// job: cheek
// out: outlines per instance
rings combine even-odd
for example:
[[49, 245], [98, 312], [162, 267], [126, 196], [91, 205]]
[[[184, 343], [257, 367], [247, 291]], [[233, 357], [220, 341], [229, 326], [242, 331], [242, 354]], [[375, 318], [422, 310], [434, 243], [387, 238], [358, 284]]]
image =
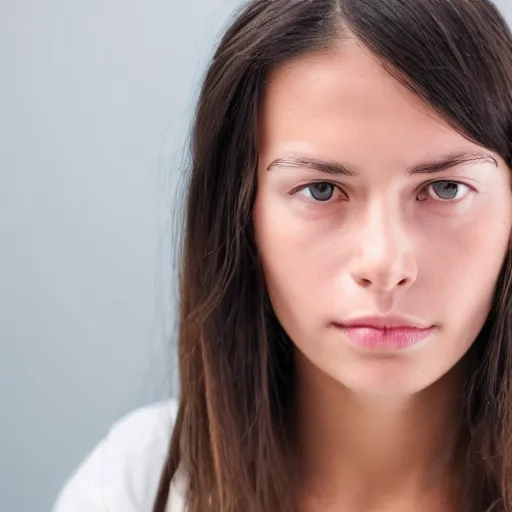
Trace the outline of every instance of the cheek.
[[409, 300], [421, 311], [431, 312], [437, 315], [452, 342], [445, 349], [457, 351], [473, 341], [488, 316], [501, 268], [509, 246], [510, 234], [510, 213], [507, 202], [503, 202], [500, 207], [490, 205], [480, 209], [473, 215], [460, 221], [449, 219], [441, 223], [439, 218], [422, 236], [422, 247], [418, 247], [418, 282], [410, 289]]
[[437, 218], [433, 224], [429, 226], [423, 238], [423, 249], [417, 253], [427, 255], [427, 259], [423, 257], [419, 267], [420, 275], [426, 276], [445, 290], [453, 290], [454, 286], [460, 289], [470, 291], [474, 294], [493, 288], [509, 246], [511, 222], [509, 208], [504, 208], [508, 202], [497, 207], [489, 204], [486, 208], [475, 209], [474, 214], [462, 217], [458, 220]]
[[321, 312], [326, 307], [322, 302], [322, 297], [327, 295], [322, 291], [327, 288], [334, 278], [335, 265], [331, 262], [334, 258], [329, 230], [321, 227], [321, 223], [306, 223], [291, 212], [282, 198], [273, 198], [271, 194], [258, 194], [256, 200], [253, 215], [253, 220], [257, 246], [263, 266], [268, 292], [275, 311], [280, 321], [287, 330], [293, 325], [300, 326], [301, 331], [306, 328], [305, 323], [309, 324], [316, 321], [315, 311]]

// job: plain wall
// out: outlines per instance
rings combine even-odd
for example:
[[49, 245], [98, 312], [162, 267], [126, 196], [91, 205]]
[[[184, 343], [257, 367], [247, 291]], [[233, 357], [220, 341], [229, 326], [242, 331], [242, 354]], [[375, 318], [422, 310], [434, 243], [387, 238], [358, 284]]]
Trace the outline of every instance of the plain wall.
[[[105, 433], [113, 421], [133, 408], [175, 393], [174, 348], [171, 341], [175, 316], [172, 222], [175, 193], [183, 167], [184, 148], [198, 85], [220, 29], [241, 0], [3, 0], [0, 4], [0, 400], [0, 511], [47, 512], [67, 476]], [[498, 4], [512, 20], [512, 0], [501, 0]]]
[[217, 36], [240, 0], [4, 0], [0, 2], [0, 341], [0, 512], [48, 512], [66, 477], [106, 432], [112, 422], [135, 407], [175, 393], [174, 350], [170, 342], [175, 315], [172, 214], [194, 103], [203, 73]]

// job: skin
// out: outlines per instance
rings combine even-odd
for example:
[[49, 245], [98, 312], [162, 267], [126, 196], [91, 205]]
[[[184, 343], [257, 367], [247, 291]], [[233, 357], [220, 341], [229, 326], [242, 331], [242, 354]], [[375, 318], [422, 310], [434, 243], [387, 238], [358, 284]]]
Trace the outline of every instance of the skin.
[[[368, 511], [455, 510], [447, 487], [459, 424], [460, 390], [464, 374], [463, 359], [486, 319], [510, 237], [512, 213], [509, 170], [500, 156], [464, 138], [423, 102], [386, 73], [375, 57], [353, 38], [328, 51], [303, 56], [274, 70], [269, 78], [260, 113], [258, 188], [254, 213], [254, 227], [269, 294], [275, 313], [296, 348], [297, 376], [296, 444], [301, 470], [301, 510], [310, 512], [335, 510]], [[355, 316], [400, 314], [434, 330], [420, 343], [404, 350], [367, 350], [353, 344], [344, 331], [334, 325]], [[463, 153], [479, 156], [439, 172], [409, 173], [414, 166], [445, 160], [450, 155]], [[328, 173], [296, 161], [307, 157], [351, 169], [355, 176]], [[442, 180], [458, 183], [454, 200], [441, 200], [431, 182]]]

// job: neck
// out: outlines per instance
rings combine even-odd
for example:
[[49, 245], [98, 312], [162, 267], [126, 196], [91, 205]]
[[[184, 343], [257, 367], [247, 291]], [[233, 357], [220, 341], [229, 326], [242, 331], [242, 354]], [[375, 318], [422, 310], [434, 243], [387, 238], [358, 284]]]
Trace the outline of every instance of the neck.
[[[450, 476], [453, 481], [455, 453], [460, 430], [461, 407], [460, 402], [460, 379], [456, 369], [426, 390], [411, 396], [372, 396], [356, 394], [330, 378], [297, 354], [296, 435], [303, 488], [310, 496], [321, 496], [325, 511], [328, 503], [347, 506], [352, 510], [372, 510], [374, 506], [385, 511], [384, 502], [389, 503], [392, 510], [398, 510], [397, 502], [421, 500], [427, 495], [439, 497], [449, 495], [446, 486]], [[437, 501], [436, 510], [442, 510]]]

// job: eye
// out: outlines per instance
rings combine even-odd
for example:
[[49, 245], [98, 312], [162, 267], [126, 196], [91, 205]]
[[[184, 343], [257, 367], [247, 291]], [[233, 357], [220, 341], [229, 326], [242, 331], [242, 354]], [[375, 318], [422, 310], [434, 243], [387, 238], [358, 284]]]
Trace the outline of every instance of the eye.
[[331, 200], [334, 195], [336, 190], [336, 186], [331, 183], [327, 182], [318, 182], [307, 185], [300, 190], [298, 192], [305, 197], [310, 200], [316, 202], [327, 202]]
[[452, 201], [458, 201], [464, 198], [471, 190], [467, 185], [452, 181], [439, 181], [428, 184], [418, 195], [418, 200], [423, 201], [429, 197], [434, 200], [447, 202]]

